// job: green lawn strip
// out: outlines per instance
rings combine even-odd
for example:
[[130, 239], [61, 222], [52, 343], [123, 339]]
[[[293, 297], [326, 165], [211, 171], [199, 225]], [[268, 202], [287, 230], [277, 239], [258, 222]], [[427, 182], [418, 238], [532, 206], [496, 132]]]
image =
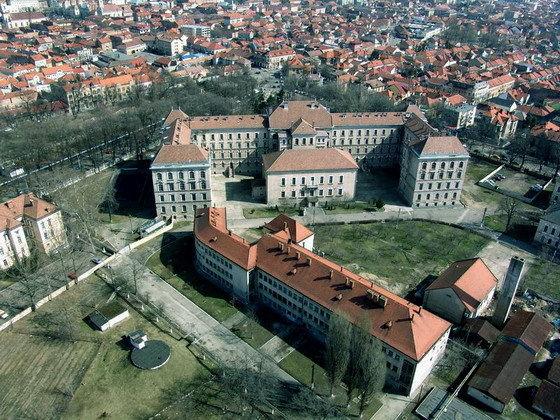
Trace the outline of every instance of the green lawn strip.
[[357, 202], [352, 203], [332, 205], [325, 206], [325, 214], [341, 214], [356, 213], [369, 212], [384, 211], [381, 209], [379, 209], [373, 204]]
[[175, 276], [166, 279], [166, 281], [194, 303], [218, 321], [222, 322], [237, 313], [237, 309], [228, 302], [229, 295], [208, 281], [199, 276], [197, 273], [184, 271]]
[[[558, 280], [560, 277], [560, 265], [543, 259], [537, 259], [534, 263], [530, 264], [523, 281], [522, 288], [530, 288], [542, 294], [552, 297], [556, 299], [560, 299], [560, 284]], [[555, 261], [558, 262], [558, 257]]]
[[538, 223], [532, 221], [522, 217], [514, 216], [512, 219], [511, 225], [507, 232], [506, 231], [507, 216], [502, 214], [487, 216], [485, 219], [485, 226], [493, 230], [501, 233], [505, 233], [513, 238], [527, 242], [531, 242], [537, 229]]
[[275, 336], [268, 330], [257, 322], [253, 320], [249, 319], [245, 319], [245, 320], [237, 324], [230, 330], [235, 333], [235, 334], [254, 348], [258, 349], [264, 344]]
[[401, 221], [397, 227], [395, 222], [365, 224], [361, 225], [342, 225], [320, 226], [315, 229], [315, 246], [326, 254], [328, 258], [358, 273], [371, 274], [377, 276], [391, 288], [405, 294], [416, 286], [429, 275], [438, 275], [454, 261], [474, 257], [490, 240], [473, 233], [451, 226], [421, 221]]
[[275, 207], [267, 207], [245, 208], [243, 210], [243, 214], [246, 219], [263, 218], [273, 218], [282, 213], [290, 216], [294, 216], [299, 215], [299, 209], [292, 207], [281, 207], [277, 206]]

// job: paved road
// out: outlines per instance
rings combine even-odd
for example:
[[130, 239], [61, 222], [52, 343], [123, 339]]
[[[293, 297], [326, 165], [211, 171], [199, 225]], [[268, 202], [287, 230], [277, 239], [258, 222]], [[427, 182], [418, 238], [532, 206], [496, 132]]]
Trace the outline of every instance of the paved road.
[[[233, 366], [247, 363], [254, 367], [261, 366], [282, 380], [296, 383], [297, 381], [280, 368], [269, 358], [260, 353], [242, 340], [166, 282], [143, 266], [138, 281], [139, 296], [149, 295], [150, 302], [161, 308], [166, 316], [180, 327], [188, 334], [193, 335], [196, 339], [196, 343], [215, 358], [218, 362], [225, 366]], [[129, 256], [119, 255], [111, 265], [115, 273], [125, 278], [130, 278], [133, 262]]]

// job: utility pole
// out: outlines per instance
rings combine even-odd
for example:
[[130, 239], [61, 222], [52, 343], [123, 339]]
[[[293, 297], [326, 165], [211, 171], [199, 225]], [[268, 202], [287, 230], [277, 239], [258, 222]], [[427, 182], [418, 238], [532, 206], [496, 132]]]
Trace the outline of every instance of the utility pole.
[[484, 221], [487, 211], [487, 207], [485, 207], [483, 212], [483, 216], [482, 217], [480, 226], [483, 227], [484, 225]]

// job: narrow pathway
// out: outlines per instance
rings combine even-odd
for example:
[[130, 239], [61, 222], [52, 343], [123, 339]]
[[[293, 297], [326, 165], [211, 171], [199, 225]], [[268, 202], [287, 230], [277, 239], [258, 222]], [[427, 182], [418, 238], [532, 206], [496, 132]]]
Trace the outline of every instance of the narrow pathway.
[[295, 347], [289, 344], [285, 340], [286, 337], [298, 330], [298, 327], [293, 325], [287, 328], [277, 335], [272, 338], [260, 347], [260, 351], [273, 359], [277, 364], [289, 355], [306, 340], [306, 336], [300, 334], [294, 343]]
[[[139, 277], [138, 287], [140, 296], [149, 296], [149, 301], [154, 305], [161, 308], [165, 315], [185, 332], [195, 337], [197, 344], [210, 354], [221, 364], [225, 366], [235, 366], [243, 363], [256, 368], [261, 364], [268, 371], [281, 380], [294, 383], [298, 382], [275, 364], [273, 360], [263, 355], [242, 340], [178, 291], [145, 267], [142, 267]], [[124, 278], [131, 278], [131, 261], [129, 257], [124, 255], [119, 255], [112, 264], [113, 270]]]

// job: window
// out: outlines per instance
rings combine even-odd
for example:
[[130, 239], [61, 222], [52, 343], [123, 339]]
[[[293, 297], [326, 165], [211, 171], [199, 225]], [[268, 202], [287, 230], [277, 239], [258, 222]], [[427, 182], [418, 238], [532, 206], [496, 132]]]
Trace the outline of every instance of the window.
[[460, 178], [462, 177], [462, 171], [458, 171], [457, 175], [459, 179]]
[[167, 183], [167, 190], [170, 191], [174, 191], [174, 184], [172, 183]]
[[329, 188], [327, 194], [328, 196], [332, 196], [333, 194], [333, 189]]
[[180, 198], [181, 196], [181, 201], [186, 201], [186, 194], [181, 194]]
[[175, 196], [174, 194], [170, 194], [170, 200], [171, 202], [175, 202]]
[[164, 191], [164, 188], [162, 183], [159, 183], [158, 186], [158, 191]]
[[427, 164], [425, 161], [422, 165], [422, 169], [425, 169], [423, 170], [427, 169]]
[[194, 179], [195, 177], [195, 172], [193, 171], [189, 171], [189, 179]]
[[291, 195], [294, 199], [296, 196], [296, 192], [294, 189], [291, 193]]
[[339, 183], [343, 183], [344, 181], [344, 176], [342, 175], [340, 176], [339, 177]]
[[179, 190], [185, 190], [185, 183], [181, 181], [179, 184]]
[[418, 194], [417, 196], [417, 200], [421, 200], [421, 194]]
[[329, 184], [332, 184], [334, 179], [334, 177], [333, 176], [329, 176]]
[[297, 182], [295, 177], [293, 177], [291, 183], [291, 185], [295, 186]]
[[186, 205], [182, 205], [182, 211], [183, 213], [187, 212], [187, 208]]
[[548, 225], [545, 225], [543, 231], [546, 233], [548, 230]]
[[440, 167], [441, 169], [445, 169], [445, 162], [441, 162]]
[[423, 184], [421, 183], [418, 184], [418, 189], [421, 190], [423, 189]]
[[206, 193], [202, 193], [202, 200], [207, 200], [207, 194]]
[[206, 176], [204, 171], [200, 171], [200, 178], [202, 179], [206, 179]]
[[431, 190], [432, 188], [432, 183], [428, 183], [428, 190]]
[[311, 185], [315, 185], [315, 178], [316, 177], [312, 176], [310, 178], [310, 183]]
[[344, 189], [340, 188], [338, 190], [338, 195], [343, 195], [343, 190]]
[[436, 169], [436, 162], [432, 162], [431, 169]]
[[180, 180], [184, 179], [184, 173], [183, 172], [179, 172], [179, 179], [182, 179]]
[[172, 207], [172, 212], [175, 213], [176, 211], [176, 207], [174, 204]]
[[285, 186], [286, 184], [286, 180], [283, 176], [281, 179], [281, 186]]
[[162, 214], [166, 213], [166, 209], [165, 206], [162, 206], [161, 209], [161, 213], [164, 213]]
[[285, 198], [286, 196], [286, 192], [285, 191], [281, 191], [281, 198]]
[[161, 181], [162, 179], [162, 175], [161, 173], [157, 173], [156, 176], [157, 180]]
[[306, 178], [305, 177], [301, 177], [301, 185], [305, 185]]
[[319, 183], [322, 184], [324, 183], [324, 176], [321, 176], [319, 179]]
[[206, 189], [207, 187], [206, 183], [205, 181], [201, 181], [201, 189]]
[[160, 201], [163, 202], [165, 201], [165, 196], [163, 195], [158, 196], [160, 197]]
[[455, 162], [451, 162], [450, 164], [450, 168], [453, 169], [455, 164]]
[[464, 166], [464, 162], [459, 162], [459, 168], [463, 168]]
[[167, 175], [167, 179], [169, 180], [173, 180], [173, 176], [172, 172], [168, 172]]
[[191, 199], [192, 201], [196, 201], [196, 193], [192, 193], [191, 195]]
[[189, 182], [189, 189], [191, 190], [195, 190], [196, 188], [196, 183], [194, 182]]

